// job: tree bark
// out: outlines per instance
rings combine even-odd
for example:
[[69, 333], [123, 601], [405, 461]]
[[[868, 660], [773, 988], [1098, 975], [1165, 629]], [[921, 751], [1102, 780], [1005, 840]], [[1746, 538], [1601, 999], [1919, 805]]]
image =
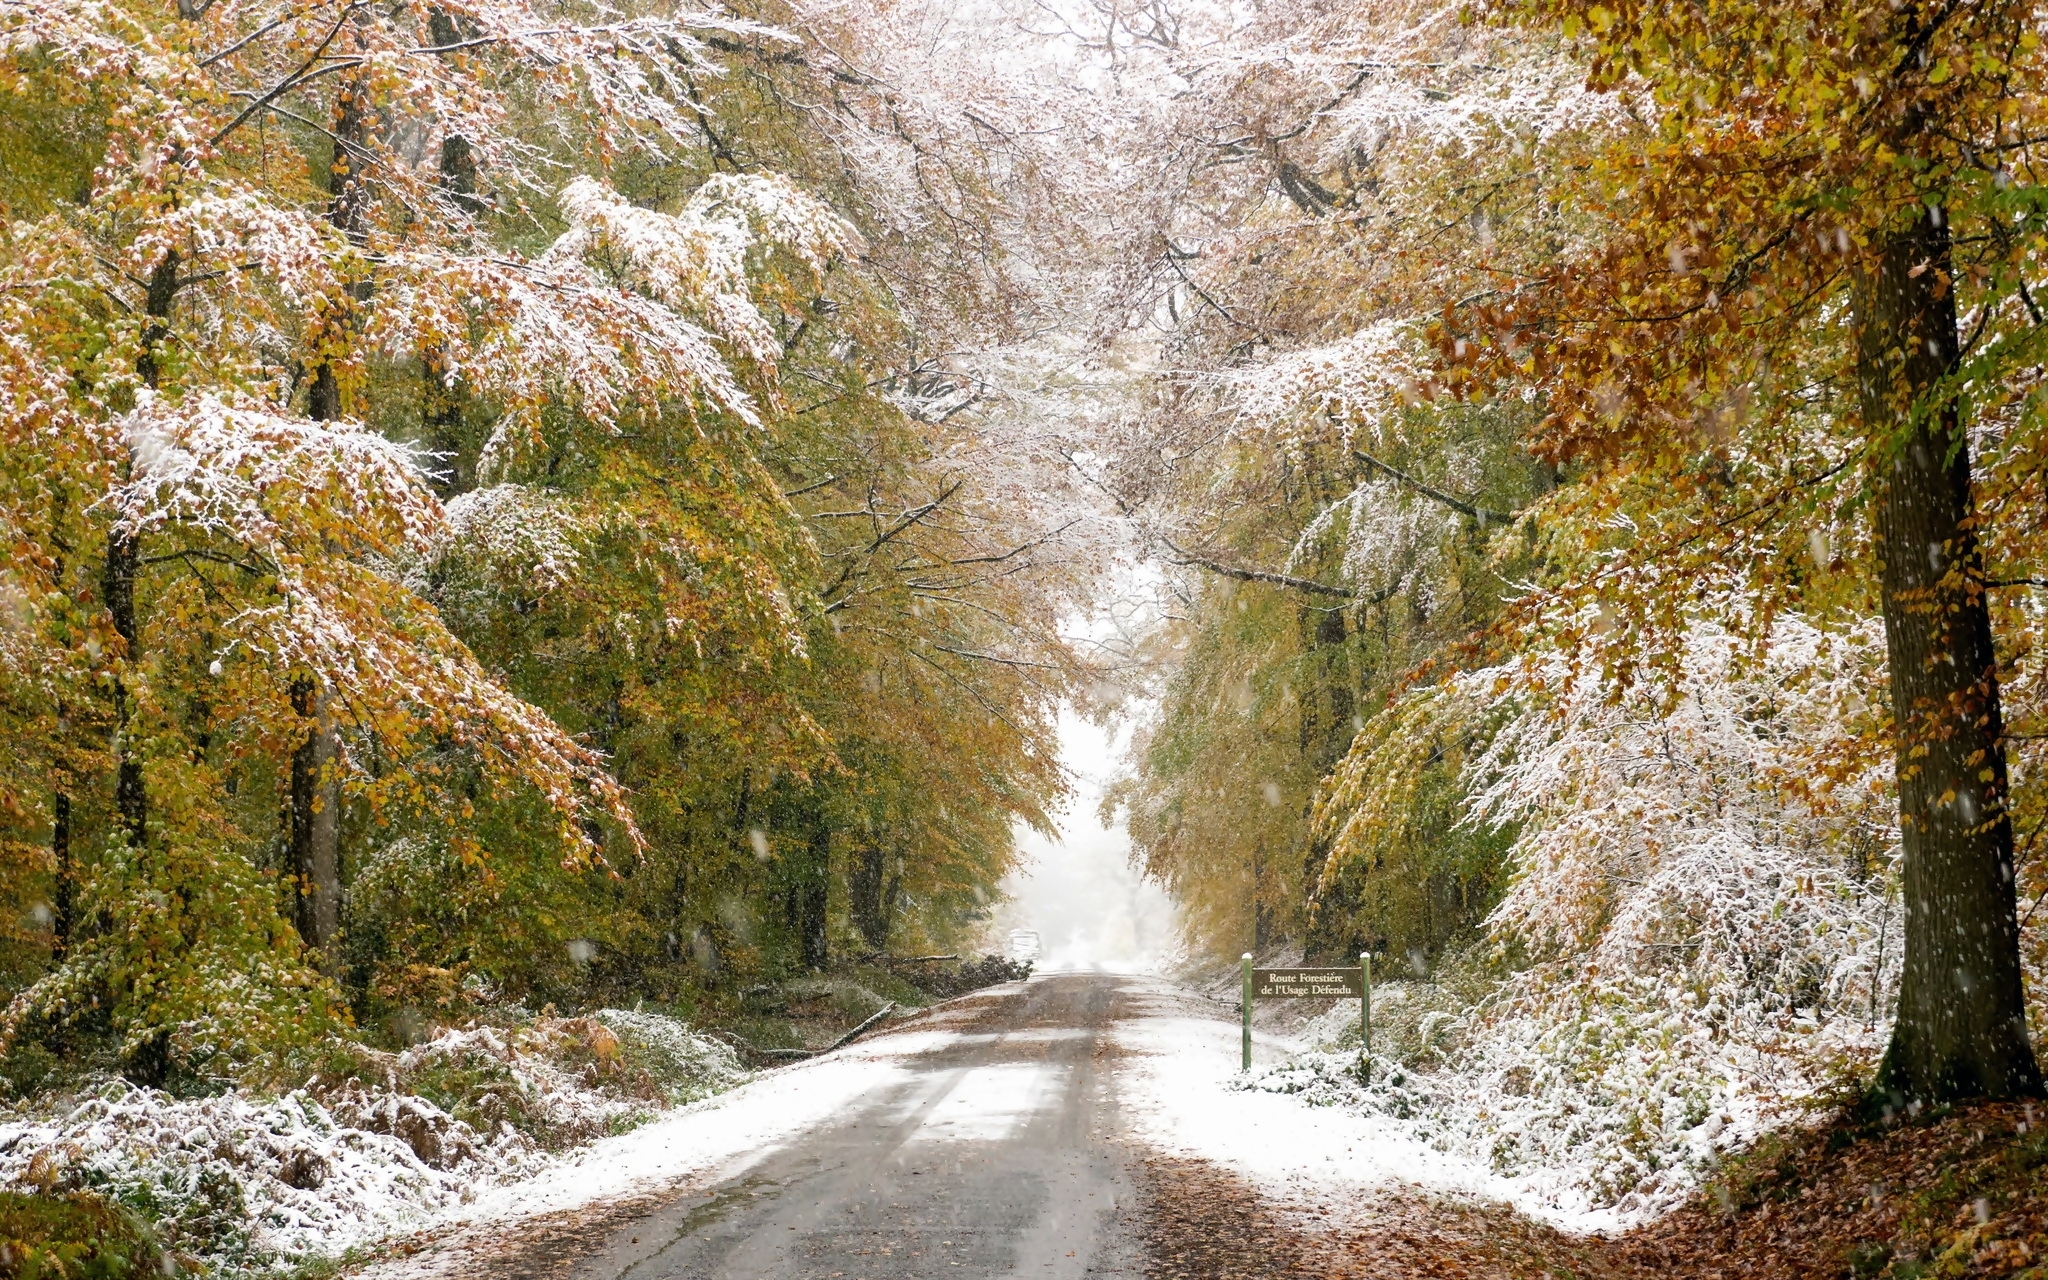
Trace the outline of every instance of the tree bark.
[[291, 852], [295, 886], [295, 924], [303, 942], [319, 954], [323, 967], [332, 965], [332, 947], [339, 934], [341, 903], [339, 855], [339, 792], [335, 772], [336, 741], [324, 694], [310, 676], [294, 679], [291, 689], [293, 709], [312, 725], [291, 759]]
[[[72, 862], [72, 806], [69, 788], [73, 781], [68, 770], [59, 765], [57, 782], [53, 792], [51, 848], [53, 872], [53, 959], [60, 961], [68, 955], [75, 923], [75, 880]], [[69, 710], [67, 704], [60, 698], [55, 709], [59, 730], [68, 740]], [[67, 576], [65, 559], [60, 554], [54, 567], [52, 582], [61, 588]]]
[[803, 963], [807, 969], [822, 970], [829, 962], [827, 918], [829, 879], [829, 828], [821, 821], [812, 831], [809, 843], [807, 864], [802, 884], [801, 933]]
[[135, 579], [139, 563], [139, 540], [134, 533], [118, 528], [110, 536], [103, 582], [103, 598], [115, 630], [124, 641], [123, 672], [113, 679], [116, 770], [116, 812], [132, 847], [140, 849], [145, 844], [147, 828], [147, 798], [141, 763], [131, 741], [131, 708], [125, 671], [132, 669], [139, 654], [138, 629], [134, 597]]
[[[133, 668], [139, 655], [139, 632], [135, 602], [135, 580], [140, 560], [140, 536], [117, 523], [110, 533], [102, 580], [102, 598], [113, 627], [124, 643], [122, 662], [112, 681], [114, 720], [113, 744], [116, 761], [116, 814], [132, 848], [141, 849], [147, 838], [147, 798], [141, 763], [132, 745], [127, 672]], [[178, 287], [179, 254], [174, 250], [165, 253], [152, 273], [145, 292], [144, 310], [147, 320], [142, 331], [136, 371], [146, 387], [155, 390], [161, 375], [156, 350], [169, 331], [168, 320]], [[124, 479], [133, 472], [133, 450], [124, 464]]]
[[822, 970], [828, 963], [828, 914], [830, 829], [822, 815], [814, 813], [809, 823], [803, 854], [786, 864], [785, 897], [785, 920], [798, 942], [801, 965], [808, 970]]
[[67, 792], [59, 791], [54, 796], [53, 813], [52, 851], [54, 864], [54, 919], [55, 957], [61, 959], [68, 954], [75, 925], [75, 903], [74, 876], [71, 854], [71, 800]]
[[[361, 161], [356, 153], [367, 137], [368, 118], [363, 99], [365, 89], [358, 77], [345, 78], [339, 89], [334, 116], [334, 143], [327, 175], [329, 195], [328, 221], [356, 244], [364, 242], [368, 198], [359, 169]], [[308, 404], [309, 417], [328, 422], [342, 416], [341, 394], [333, 361], [323, 359], [314, 369]], [[329, 315], [325, 321], [335, 341], [348, 322], [347, 317]]]
[[1974, 522], [1970, 458], [1955, 403], [1942, 397], [1940, 382], [1955, 366], [1958, 350], [1949, 235], [1938, 215], [1924, 211], [1885, 242], [1854, 293], [1858, 371], [1865, 428], [1877, 439], [1896, 442], [1875, 508], [1895, 731], [1895, 762], [1903, 842], [1904, 952], [1896, 1021], [1877, 1084], [1891, 1105], [1977, 1096], [2006, 1097], [2039, 1093], [2042, 1081], [2025, 1026], [2015, 907], [2014, 851], [1995, 654]]
[[1299, 727], [1301, 755], [1317, 773], [1327, 772], [1345, 753], [1354, 734], [1355, 699], [1350, 681], [1350, 667], [1347, 650], [1348, 626], [1342, 610], [1302, 608], [1299, 619], [1304, 648]]
[[[140, 536], [117, 523], [110, 532], [102, 579], [102, 598], [114, 629], [123, 641], [123, 652], [111, 684], [114, 717], [113, 750], [116, 762], [115, 799], [117, 820], [132, 849], [144, 850], [147, 839], [147, 792], [140, 759], [134, 749], [127, 673], [134, 669], [140, 653], [134, 582], [140, 565]], [[171, 249], [156, 265], [146, 287], [143, 326], [136, 366], [139, 378], [151, 391], [158, 387], [161, 371], [156, 352], [169, 333], [168, 321], [178, 288], [179, 253]], [[128, 1079], [148, 1087], [163, 1084], [170, 1066], [168, 1030], [159, 1027], [125, 1055], [123, 1070]], [[132, 478], [135, 458], [131, 447], [123, 465], [123, 479]]]
[[[446, 131], [441, 142], [439, 160], [442, 185], [467, 212], [479, 212], [486, 203], [478, 197], [478, 171], [473, 147], [469, 139], [457, 132]], [[442, 8], [434, 8], [429, 15], [430, 34], [435, 46], [446, 47], [459, 43], [465, 34], [454, 15]]]
[[865, 942], [876, 952], [885, 952], [892, 924], [894, 890], [897, 884], [887, 873], [887, 854], [878, 843], [870, 843], [854, 851], [848, 875], [848, 890], [850, 913]]
[[463, 392], [458, 380], [454, 379], [441, 347], [429, 347], [421, 353], [422, 415], [427, 443], [433, 455], [430, 479], [438, 495], [445, 500], [475, 489], [475, 465], [465, 449], [462, 431], [464, 423]]
[[[339, 961], [333, 950], [340, 931], [342, 893], [339, 836], [338, 736], [326, 692], [314, 676], [301, 674], [291, 684], [292, 707], [306, 725], [306, 735], [293, 754], [290, 771], [289, 838], [294, 884], [294, 921], [303, 943], [314, 952], [319, 967], [331, 972]], [[339, 89], [334, 115], [334, 147], [328, 171], [329, 221], [357, 244], [364, 240], [367, 193], [363, 188], [357, 149], [367, 138], [368, 118], [361, 81], [350, 77]], [[315, 368], [308, 398], [308, 416], [317, 421], [334, 421], [343, 415], [341, 389], [332, 360], [324, 360]], [[338, 332], [349, 323], [346, 316], [334, 316], [326, 321]]]
[[[474, 460], [467, 456], [462, 431], [464, 420], [464, 393], [440, 347], [430, 346], [422, 352], [422, 414], [426, 437], [436, 458], [433, 483], [444, 499], [475, 488]], [[486, 204], [478, 195], [478, 172], [474, 149], [470, 141], [459, 133], [447, 132], [441, 141], [439, 155], [441, 186], [461, 208], [474, 215]], [[464, 36], [453, 16], [438, 7], [429, 13], [430, 37], [437, 47], [457, 45]]]
[[[1325, 775], [1344, 755], [1354, 734], [1355, 702], [1347, 647], [1348, 627], [1344, 612], [1305, 608], [1298, 615], [1304, 647], [1300, 700], [1299, 749], [1304, 762], [1315, 775]], [[1321, 900], [1315, 895], [1329, 851], [1325, 843], [1309, 839], [1303, 852], [1304, 956], [1342, 958], [1356, 953], [1358, 901], [1346, 886], [1339, 884]]]

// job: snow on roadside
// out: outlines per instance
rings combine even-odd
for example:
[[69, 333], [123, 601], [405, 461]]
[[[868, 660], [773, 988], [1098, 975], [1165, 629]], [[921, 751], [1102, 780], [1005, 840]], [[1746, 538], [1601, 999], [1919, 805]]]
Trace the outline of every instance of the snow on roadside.
[[357, 1280], [413, 1280], [470, 1274], [469, 1245], [495, 1238], [507, 1222], [635, 1196], [686, 1182], [711, 1183], [739, 1175], [804, 1132], [849, 1110], [858, 1099], [908, 1079], [906, 1059], [952, 1043], [960, 1037], [945, 1024], [970, 1015], [964, 1011], [952, 1016], [943, 1012], [921, 1018], [917, 1027], [875, 1037], [826, 1056], [770, 1071], [726, 1093], [673, 1111], [633, 1131], [594, 1142], [522, 1180], [498, 1186], [421, 1224], [447, 1231], [431, 1249], [354, 1273]]
[[901, 1048], [885, 1039], [865, 1052], [847, 1052], [778, 1069], [732, 1091], [676, 1111], [631, 1132], [589, 1144], [535, 1176], [482, 1195], [460, 1215], [471, 1222], [499, 1220], [575, 1208], [603, 1199], [621, 1198], [710, 1170], [730, 1177], [793, 1136], [847, 1109], [854, 1099], [904, 1079], [908, 1073], [899, 1061]]
[[[1295, 1094], [1242, 1087], [1239, 1024], [1224, 1005], [1168, 983], [1133, 980], [1125, 990], [1134, 1016], [1118, 1024], [1117, 1041], [1128, 1053], [1117, 1073], [1120, 1108], [1135, 1134], [1163, 1152], [1197, 1157], [1233, 1170], [1283, 1208], [1344, 1218], [1347, 1208], [1363, 1210], [1372, 1193], [1407, 1186], [1438, 1194], [1506, 1202], [1527, 1215], [1572, 1232], [1605, 1231], [1620, 1225], [1615, 1214], [1568, 1190], [1511, 1179], [1431, 1145], [1415, 1126], [1391, 1116], [1364, 1114]], [[1254, 1072], [1286, 1065], [1304, 1047], [1289, 1039], [1254, 1031]]]
[[513, 1175], [538, 1159], [537, 1149], [520, 1134], [501, 1134], [486, 1141], [423, 1099], [392, 1094], [360, 1099], [424, 1133], [432, 1130], [463, 1156], [441, 1168], [427, 1162], [402, 1135], [361, 1127], [370, 1117], [331, 1109], [302, 1089], [271, 1100], [235, 1093], [185, 1100], [109, 1078], [52, 1122], [0, 1122], [0, 1185], [35, 1190], [93, 1189], [157, 1219], [166, 1241], [220, 1269], [283, 1264], [426, 1220], [433, 1211], [461, 1202], [478, 1180]]
[[[145, 1213], [168, 1244], [227, 1272], [287, 1270], [306, 1260], [427, 1224], [490, 1191], [557, 1165], [549, 1152], [639, 1124], [665, 1109], [731, 1087], [748, 1077], [730, 1048], [659, 1015], [607, 1009], [587, 1018], [545, 1019], [515, 1027], [475, 1026], [450, 1030], [396, 1055], [356, 1048], [354, 1069], [270, 1099], [238, 1091], [184, 1099], [109, 1076], [64, 1097], [47, 1097], [0, 1117], [0, 1185], [46, 1191], [78, 1188], [98, 1191]], [[437, 1092], [453, 1111], [445, 1110], [426, 1094]]]

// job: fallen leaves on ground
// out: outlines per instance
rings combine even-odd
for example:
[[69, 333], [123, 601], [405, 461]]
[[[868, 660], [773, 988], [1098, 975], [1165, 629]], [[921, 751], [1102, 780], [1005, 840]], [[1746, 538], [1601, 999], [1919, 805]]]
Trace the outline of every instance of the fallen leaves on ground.
[[1399, 1277], [1438, 1280], [1550, 1280], [1561, 1264], [1584, 1276], [1585, 1252], [1601, 1243], [1579, 1240], [1524, 1218], [1505, 1206], [1442, 1201], [1410, 1188], [1377, 1193], [1369, 1204], [1344, 1206], [1344, 1224], [1332, 1226], [1267, 1204], [1238, 1176], [1196, 1159], [1156, 1158], [1146, 1160], [1139, 1180], [1149, 1280], [1361, 1280]]
[[1138, 1180], [1143, 1211], [1143, 1232], [1148, 1280], [1306, 1280], [1319, 1274], [1308, 1259], [1311, 1242], [1307, 1237], [1284, 1226], [1275, 1213], [1242, 1179], [1204, 1161], [1156, 1156], [1144, 1160]]
[[1145, 1160], [1139, 1177], [1149, 1280], [1552, 1280], [1937, 1280], [2048, 1280], [2048, 1108], [2011, 1103], [1973, 1105], [1866, 1129], [1847, 1120], [1819, 1131], [1778, 1136], [1730, 1165], [1696, 1202], [1665, 1218], [1614, 1239], [1571, 1236], [1530, 1220], [1504, 1205], [1441, 1199], [1414, 1188], [1388, 1189], [1330, 1219], [1270, 1205], [1238, 1176], [1198, 1160], [1161, 1157]]
[[2048, 1275], [2040, 1265], [2048, 1256], [2048, 1135], [2039, 1126], [2046, 1113], [2039, 1104], [1995, 1103], [1967, 1106], [1866, 1131], [1845, 1123], [1818, 1132], [1772, 1138], [1728, 1167], [1719, 1183], [1690, 1207], [1612, 1242], [1610, 1260], [1619, 1276], [1742, 1277], [1746, 1280], [1803, 1280], [1811, 1276], [1904, 1280]]

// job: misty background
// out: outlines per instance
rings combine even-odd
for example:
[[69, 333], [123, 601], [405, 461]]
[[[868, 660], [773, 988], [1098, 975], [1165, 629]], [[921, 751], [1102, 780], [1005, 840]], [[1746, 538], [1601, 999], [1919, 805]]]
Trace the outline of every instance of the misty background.
[[1129, 861], [1130, 842], [1121, 820], [1106, 827], [1098, 816], [1099, 803], [1129, 740], [1128, 719], [1106, 729], [1065, 710], [1059, 724], [1061, 762], [1074, 776], [1074, 791], [1066, 808], [1057, 815], [1059, 837], [1053, 840], [1020, 825], [1017, 842], [1024, 861], [1000, 886], [1004, 899], [993, 917], [992, 947], [1006, 948], [1011, 930], [1028, 929], [1041, 935], [1041, 950], [1036, 965], [1039, 972], [1076, 969], [1133, 972], [1155, 971], [1178, 958], [1181, 946], [1174, 904], [1160, 887], [1143, 879]]

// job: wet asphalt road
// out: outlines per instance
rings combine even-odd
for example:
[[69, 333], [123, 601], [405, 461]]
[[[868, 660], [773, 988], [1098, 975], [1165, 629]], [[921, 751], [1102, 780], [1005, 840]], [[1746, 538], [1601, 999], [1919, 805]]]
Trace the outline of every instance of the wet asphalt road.
[[1095, 975], [1048, 976], [984, 999], [960, 1041], [904, 1060], [912, 1078], [864, 1100], [858, 1109], [727, 1183], [678, 1199], [621, 1227], [597, 1254], [571, 1273], [579, 1280], [919, 1280], [923, 1278], [1049, 1280], [1140, 1275], [1129, 1152], [1118, 1146], [1106, 1060], [1119, 980]]

